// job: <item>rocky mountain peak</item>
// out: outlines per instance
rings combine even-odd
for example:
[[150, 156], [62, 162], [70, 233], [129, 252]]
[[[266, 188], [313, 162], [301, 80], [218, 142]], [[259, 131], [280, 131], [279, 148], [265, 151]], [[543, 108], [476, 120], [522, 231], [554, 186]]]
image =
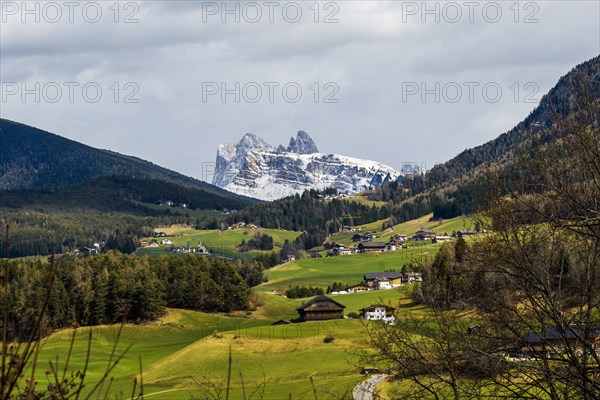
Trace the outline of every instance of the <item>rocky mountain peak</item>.
[[240, 152], [246, 152], [250, 150], [267, 151], [272, 149], [270, 145], [265, 141], [263, 139], [252, 133], [246, 133], [242, 138], [236, 145], [236, 149]]
[[289, 144], [287, 148], [287, 152], [295, 153], [300, 154], [311, 154], [319, 152], [317, 147], [313, 139], [305, 131], [299, 130], [295, 139], [292, 137]]

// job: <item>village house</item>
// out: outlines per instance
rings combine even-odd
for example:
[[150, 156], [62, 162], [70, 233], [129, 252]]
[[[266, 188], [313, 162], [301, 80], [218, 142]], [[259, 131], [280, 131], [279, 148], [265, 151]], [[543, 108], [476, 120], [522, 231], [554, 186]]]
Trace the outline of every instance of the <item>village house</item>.
[[474, 230], [459, 230], [457, 233], [457, 237], [465, 239], [464, 238], [479, 234], [478, 233], [478, 232]]
[[586, 349], [586, 345], [591, 346], [594, 351], [600, 355], [600, 325], [592, 326], [580, 325], [574, 324], [560, 329], [554, 325], [545, 329], [541, 335], [537, 333], [529, 333], [524, 339], [523, 353], [533, 356], [540, 356], [551, 357], [556, 354], [561, 355], [568, 349], [583, 353]]
[[172, 245], [172, 241], [170, 239], [166, 238], [167, 239], [164, 239], [160, 242], [164, 245]]
[[392, 287], [397, 287], [402, 284], [402, 280], [403, 274], [400, 272], [375, 272], [373, 273], [369, 273], [365, 274], [363, 278], [366, 283], [369, 287], [373, 287], [376, 280], [388, 279]]
[[395, 308], [385, 305], [379, 304], [375, 304], [368, 307], [359, 310], [361, 318], [365, 320], [380, 320], [390, 325], [394, 325], [395, 321], [395, 317], [394, 314]]
[[388, 243], [385, 248], [385, 251], [395, 251], [397, 250], [397, 246], [393, 243]]
[[310, 321], [315, 321], [337, 319], [342, 319], [345, 306], [323, 295], [315, 297], [297, 308], [297, 311], [299, 315], [299, 321], [303, 322]]
[[420, 230], [416, 232], [413, 236], [413, 240], [429, 240], [434, 239], [437, 235], [437, 233], [433, 230], [427, 229], [429, 230]]
[[386, 247], [386, 244], [382, 242], [362, 242], [357, 246], [358, 252], [362, 253], [375, 252], [380, 252], [385, 251]]
[[372, 289], [371, 287], [366, 284], [362, 283], [355, 285], [347, 288], [346, 291], [349, 293], [356, 293], [368, 291]]
[[166, 233], [161, 231], [156, 231], [158, 232], [154, 232], [154, 237], [165, 237], [166, 235]]
[[373, 282], [373, 287], [378, 290], [388, 290], [393, 288], [391, 282], [388, 278], [382, 277], [384, 278], [376, 278]]
[[352, 236], [351, 241], [353, 242], [357, 242], [362, 240], [363, 238], [364, 237], [360, 234], [356, 234]]
[[422, 282], [422, 275], [419, 273], [404, 273], [402, 277], [401, 283], [404, 284], [411, 284], [415, 282]]
[[354, 233], [356, 230], [356, 228], [352, 226], [343, 226], [342, 231], [344, 233]]
[[291, 262], [296, 260], [296, 257], [292, 255], [287, 255], [284, 260], [284, 262]]
[[334, 244], [329, 251], [332, 255], [336, 256], [341, 255], [347, 255], [356, 254], [359, 250], [355, 247], [348, 247], [344, 245], [340, 244]]
[[445, 242], [450, 241], [453, 239], [451, 236], [441, 235], [437, 235], [436, 237], [432, 239], [432, 243], [441, 243]]
[[396, 234], [391, 238], [390, 242], [392, 242], [397, 245], [402, 244], [403, 244], [408, 240], [408, 236], [404, 235]]

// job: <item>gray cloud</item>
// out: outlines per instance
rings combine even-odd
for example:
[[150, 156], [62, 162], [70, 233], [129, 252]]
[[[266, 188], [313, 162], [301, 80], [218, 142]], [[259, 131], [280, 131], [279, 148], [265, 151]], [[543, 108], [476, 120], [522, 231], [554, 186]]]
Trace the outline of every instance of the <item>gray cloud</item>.
[[[526, 2], [521, 2], [518, 24], [509, 8], [515, 2], [497, 2], [504, 12], [499, 22], [492, 24], [476, 13], [472, 23], [464, 19], [457, 23], [431, 20], [422, 24], [421, 15], [406, 15], [406, 6], [424, 4], [383, 1], [320, 2], [319, 24], [313, 21], [312, 2], [299, 2], [304, 14], [298, 23], [288, 23], [276, 12], [273, 24], [264, 18], [258, 23], [221, 21], [219, 15], [206, 15], [206, 1], [155, 1], [135, 3], [138, 23], [124, 24], [126, 2], [121, 2], [120, 21], [115, 24], [109, 2], [101, 3], [103, 18], [93, 25], [78, 17], [74, 23], [21, 22], [18, 16], [6, 16], [0, 27], [0, 81], [45, 85], [51, 82], [97, 82], [102, 89], [102, 98], [96, 103], [87, 102], [79, 92], [73, 101], [35, 102], [30, 95], [24, 103], [17, 94], [0, 103], [2, 117], [17, 120], [96, 146], [134, 155], [203, 179], [203, 163], [213, 161], [218, 143], [238, 140], [245, 132], [257, 133], [273, 144], [286, 143], [299, 128], [310, 132], [321, 151], [373, 159], [399, 168], [404, 161], [425, 162], [428, 166], [447, 160], [465, 148], [476, 146], [515, 126], [536, 104], [525, 102], [528, 82], [537, 85], [537, 100], [573, 66], [599, 54], [599, 3], [584, 1], [559, 1], [535, 2], [537, 23], [523, 24]], [[278, 88], [274, 102], [268, 102], [264, 87], [262, 99], [255, 104], [229, 96], [223, 104], [216, 95], [203, 102], [202, 90], [204, 82], [226, 82], [229, 88], [251, 82], [297, 83], [304, 93], [297, 103], [286, 102]], [[429, 94], [422, 103], [419, 93], [403, 101], [404, 85], [411, 82], [431, 88], [455, 83], [464, 88], [464, 82], [495, 83], [504, 91], [497, 102], [486, 101], [478, 90], [473, 102], [466, 101], [466, 92], [456, 104]], [[324, 103], [328, 81], [338, 85], [337, 103]], [[133, 96], [139, 103], [125, 103], [127, 82], [134, 82], [140, 90]], [[333, 10], [339, 23], [325, 24], [321, 20]], [[318, 102], [314, 102], [314, 82], [319, 86]], [[432, 3], [442, 8], [450, 2]]]

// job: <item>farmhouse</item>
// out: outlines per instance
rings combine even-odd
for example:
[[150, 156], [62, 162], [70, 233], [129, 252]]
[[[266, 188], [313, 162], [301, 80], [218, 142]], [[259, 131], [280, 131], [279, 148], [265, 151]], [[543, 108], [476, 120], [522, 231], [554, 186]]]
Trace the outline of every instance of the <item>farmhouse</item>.
[[385, 305], [375, 304], [365, 308], [359, 310], [361, 318], [365, 320], [381, 320], [385, 322], [390, 325], [394, 325], [395, 319], [394, 312], [395, 308]]
[[419, 273], [405, 273], [402, 277], [402, 284], [411, 284], [414, 282], [422, 282], [422, 275]]
[[361, 283], [347, 288], [347, 292], [350, 293], [355, 293], [368, 291], [372, 289], [371, 287], [365, 284]]
[[354, 242], [361, 241], [363, 238], [364, 237], [360, 234], [356, 234], [352, 236], [351, 241]]
[[439, 235], [432, 239], [432, 243], [441, 243], [445, 242], [450, 241], [453, 239], [451, 236], [441, 235]]
[[335, 319], [342, 319], [345, 306], [323, 295], [315, 297], [297, 308], [297, 312], [299, 313], [299, 320], [303, 322], [310, 321], [328, 320]]
[[359, 250], [355, 247], [347, 247], [343, 245], [337, 244], [333, 246], [332, 253], [334, 255], [347, 255], [356, 254]]
[[385, 251], [396, 251], [397, 249], [397, 248], [396, 244], [392, 243], [388, 243], [385, 248]]
[[356, 228], [352, 226], [343, 226], [343, 230], [342, 228], [343, 233], [354, 233], [356, 230]]
[[171, 245], [172, 243], [172, 241], [171, 240], [167, 238], [168, 239], [163, 239], [161, 243], [164, 245]]
[[537, 333], [530, 333], [524, 338], [524, 342], [523, 352], [530, 355], [544, 355], [549, 358], [552, 354], [562, 354], [568, 349], [572, 349], [576, 351], [586, 351], [586, 345], [590, 345], [598, 355], [600, 352], [600, 325], [592, 326], [581, 325], [573, 324], [575, 325], [566, 326], [560, 329], [556, 326], [552, 326], [545, 329], [541, 335]]
[[385, 290], [392, 289], [393, 287], [390, 280], [388, 278], [382, 277], [384, 278], [378, 278], [373, 281], [373, 286], [378, 290]]
[[433, 230], [418, 230], [413, 236], [413, 240], [430, 240], [436, 237], [437, 235], [435, 231]]
[[386, 244], [382, 242], [362, 242], [357, 246], [358, 252], [362, 253], [371, 252], [380, 252], [385, 251], [386, 247]]
[[405, 235], [396, 234], [391, 238], [390, 243], [393, 243], [397, 245], [401, 245], [402, 244], [408, 240], [408, 237]]
[[464, 238], [472, 236], [478, 234], [478, 232], [474, 230], [459, 230], [457, 233], [458, 238]]
[[402, 284], [402, 280], [403, 274], [399, 272], [377, 272], [373, 273], [368, 273], [363, 276], [364, 280], [369, 287], [375, 287], [375, 281], [377, 280], [388, 279], [391, 286], [394, 287], [400, 286]]

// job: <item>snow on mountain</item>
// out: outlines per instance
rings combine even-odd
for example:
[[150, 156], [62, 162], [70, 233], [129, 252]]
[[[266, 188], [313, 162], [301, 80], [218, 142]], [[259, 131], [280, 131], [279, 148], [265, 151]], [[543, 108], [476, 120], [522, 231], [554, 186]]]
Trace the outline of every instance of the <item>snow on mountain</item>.
[[217, 150], [216, 167], [213, 184], [232, 192], [264, 200], [274, 200], [310, 189], [324, 189], [328, 187], [334, 187], [343, 193], [349, 194], [361, 191], [377, 184], [400, 178], [402, 174], [393, 168], [377, 162], [338, 155], [319, 153], [316, 145], [312, 138], [304, 131], [299, 131], [296, 137], [291, 139], [287, 148], [281, 145], [275, 149], [256, 135], [248, 133], [236, 144], [228, 143], [220, 145]]

